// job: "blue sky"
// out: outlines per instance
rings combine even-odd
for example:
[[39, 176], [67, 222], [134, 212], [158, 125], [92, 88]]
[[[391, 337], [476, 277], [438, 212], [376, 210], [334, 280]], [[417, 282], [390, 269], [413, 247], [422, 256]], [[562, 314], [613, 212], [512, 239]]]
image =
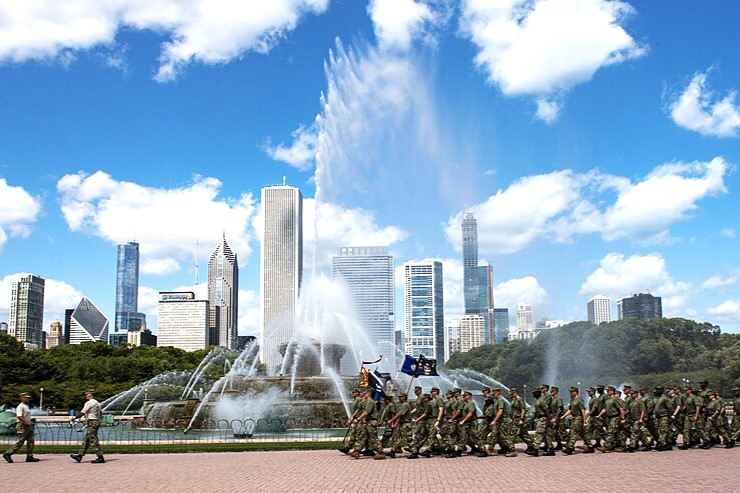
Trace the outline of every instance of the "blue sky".
[[740, 63], [737, 2], [687, 3], [678, 9], [668, 1], [619, 2], [600, 0], [481, 1], [423, 0], [274, 0], [270, 2], [139, 0], [0, 3], [0, 314], [8, 314], [10, 285], [22, 273], [34, 273], [48, 279], [45, 327], [86, 294], [111, 318], [114, 304], [116, 244], [136, 240], [142, 244], [140, 306], [156, 326], [156, 292], [193, 286], [196, 240], [202, 267], [224, 231], [240, 259], [240, 333], [258, 332], [259, 228], [260, 188], [283, 181], [301, 188], [306, 199], [306, 259], [317, 245], [317, 271], [324, 271], [340, 245], [388, 245], [397, 262], [427, 258], [444, 260], [446, 319], [461, 316], [462, 276], [459, 221], [464, 210], [476, 212], [482, 259], [494, 265], [496, 306], [513, 308], [519, 300], [534, 304], [535, 319], [585, 320], [585, 302], [596, 293], [617, 298], [645, 288], [664, 299], [664, 314], [717, 323], [726, 331], [740, 331], [740, 263], [737, 258], [738, 164], [740, 160]]

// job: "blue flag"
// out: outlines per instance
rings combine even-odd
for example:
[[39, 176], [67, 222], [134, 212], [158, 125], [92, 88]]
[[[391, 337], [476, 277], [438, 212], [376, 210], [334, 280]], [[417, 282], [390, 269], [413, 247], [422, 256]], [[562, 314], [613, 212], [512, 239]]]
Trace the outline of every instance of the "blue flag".
[[411, 376], [415, 378], [418, 374], [417, 373], [418, 365], [419, 363], [417, 359], [409, 355], [405, 355], [405, 357], [401, 367], [400, 372]]
[[379, 403], [381, 399], [385, 396], [385, 389], [384, 380], [378, 378], [374, 373], [377, 373], [377, 371], [373, 373], [368, 373], [368, 378], [369, 388], [374, 389], [373, 399]]

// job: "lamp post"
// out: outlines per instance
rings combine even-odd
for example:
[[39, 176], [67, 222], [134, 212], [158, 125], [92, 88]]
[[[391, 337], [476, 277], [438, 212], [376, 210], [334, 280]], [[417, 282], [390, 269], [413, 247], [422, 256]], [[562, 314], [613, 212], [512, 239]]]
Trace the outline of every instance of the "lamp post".
[[526, 405], [527, 401], [527, 386], [525, 383], [523, 386], [524, 393], [523, 397]]
[[43, 401], [44, 389], [42, 386], [40, 389], [40, 394], [39, 409], [43, 410]]

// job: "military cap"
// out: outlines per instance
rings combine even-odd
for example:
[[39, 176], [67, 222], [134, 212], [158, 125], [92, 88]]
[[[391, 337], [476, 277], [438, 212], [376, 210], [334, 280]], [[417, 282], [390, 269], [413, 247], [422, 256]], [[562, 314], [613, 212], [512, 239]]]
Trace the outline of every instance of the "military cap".
[[602, 384], [597, 384], [596, 387], [598, 389], [603, 389], [606, 387]]
[[446, 391], [446, 395], [452, 395], [454, 393], [452, 389], [449, 389]]
[[550, 389], [550, 388], [549, 384], [544, 384], [543, 382], [540, 387], [548, 389]]
[[472, 396], [472, 393], [469, 391], [465, 391], [463, 395], [468, 395]]
[[592, 386], [591, 386], [587, 388], [587, 390], [595, 392], [597, 390]]
[[614, 391], [619, 397], [622, 393], [622, 391], [618, 390], [620, 389], [615, 389]]
[[414, 390], [422, 390], [422, 387], [420, 386], [416, 386], [415, 385]]
[[609, 390], [613, 392], [616, 392], [617, 389], [613, 386], [611, 385], [607, 387], [607, 390]]
[[360, 393], [361, 391], [361, 389], [359, 388], [355, 388], [351, 390], [352, 395], [353, 394]]
[[434, 391], [438, 392], [441, 390], [437, 387], [432, 387], [430, 390], [430, 392], [434, 392]]
[[26, 397], [27, 398], [31, 398], [31, 395], [27, 393], [24, 392], [19, 395], [20, 398]]
[[399, 394], [399, 397], [403, 397], [405, 398], [409, 397], [407, 395], [407, 393], [403, 393]]
[[643, 385], [643, 386], [640, 387], [640, 390], [643, 391], [643, 390], [645, 391], [649, 390], [648, 387]]
[[453, 393], [461, 393], [462, 391], [463, 390], [457, 387], [456, 386], [453, 390]]
[[514, 393], [518, 393], [518, 389], [514, 387], [513, 387], [509, 389], [509, 393], [511, 394]]
[[574, 392], [578, 393], [580, 392], [578, 387], [572, 386], [571, 386], [569, 390], [570, 392]]
[[484, 386], [482, 389], [482, 391], [486, 391], [491, 392], [491, 388], [488, 386]]
[[732, 388], [733, 392], [740, 392], [740, 387], [736, 387], [738, 386], [734, 387], [733, 390]]
[[638, 394], [638, 390], [636, 388], [634, 389], [630, 389], [630, 394]]
[[702, 380], [698, 382], [701, 384], [707, 384], [707, 385], [709, 384], [708, 380]]
[[423, 396], [425, 398], [430, 399], [431, 397], [432, 396], [428, 393], [424, 393]]
[[628, 391], [632, 389], [632, 386], [628, 384], [624, 384], [626, 385], [623, 385], [623, 389], [624, 391]]
[[555, 386], [553, 386], [549, 389], [552, 390], [559, 392], [559, 387]]
[[693, 386], [687, 385], [685, 388], [685, 390], [692, 390], [693, 392], [693, 389], [694, 391]]
[[654, 390], [657, 391], [664, 391], [664, 387], [662, 385], [658, 385], [654, 387]]
[[501, 392], [501, 388], [500, 387], [496, 387], [492, 389], [492, 392], [499, 392], [499, 393]]
[[532, 394], [541, 394], [541, 388], [536, 388], [532, 390]]

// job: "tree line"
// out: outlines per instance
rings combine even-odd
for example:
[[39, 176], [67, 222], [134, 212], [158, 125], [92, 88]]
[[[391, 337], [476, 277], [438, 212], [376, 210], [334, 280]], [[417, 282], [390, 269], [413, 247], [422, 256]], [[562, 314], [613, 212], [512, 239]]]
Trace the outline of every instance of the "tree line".
[[644, 321], [627, 319], [594, 326], [587, 322], [575, 322], [556, 329], [545, 330], [533, 341], [508, 341], [502, 344], [479, 346], [465, 353], [454, 353], [446, 364], [447, 368], [470, 368], [492, 377], [510, 387], [529, 388], [546, 383], [564, 388], [580, 384], [582, 388], [600, 383], [617, 385], [623, 383], [652, 386], [659, 384], [684, 386], [706, 379], [725, 396], [730, 396], [732, 387], [740, 384], [740, 334], [722, 334], [718, 326], [679, 318]]

